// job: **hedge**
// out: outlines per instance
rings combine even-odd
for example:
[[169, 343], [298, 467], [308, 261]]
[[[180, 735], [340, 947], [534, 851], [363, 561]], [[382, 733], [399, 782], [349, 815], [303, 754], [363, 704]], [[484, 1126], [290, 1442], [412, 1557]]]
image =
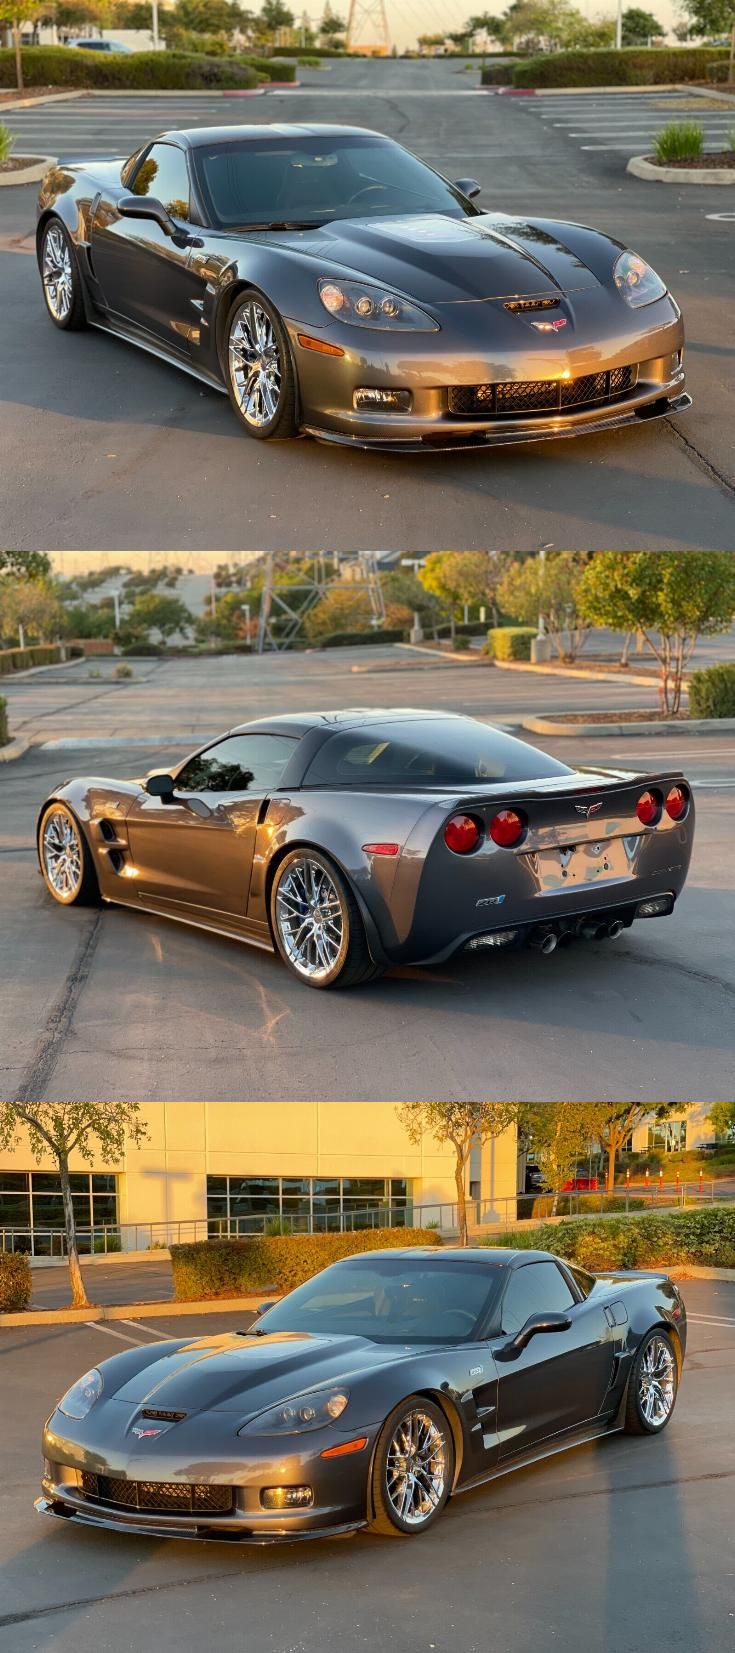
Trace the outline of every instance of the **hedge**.
[[733, 1268], [735, 1264], [735, 1208], [708, 1206], [668, 1214], [591, 1219], [581, 1218], [541, 1225], [533, 1229], [485, 1238], [481, 1243], [488, 1246], [509, 1245], [524, 1249], [542, 1249], [576, 1262], [592, 1270], [668, 1268], [688, 1264]]
[[[609, 1212], [625, 1213], [636, 1196], [630, 1195], [627, 1203], [625, 1195], [585, 1194], [575, 1192], [570, 1194], [539, 1194], [519, 1195], [517, 1201], [517, 1216], [519, 1220], [544, 1219], [554, 1216], [561, 1217], [583, 1212], [598, 1213], [602, 1210]], [[646, 1197], [641, 1193], [640, 1198], [642, 1204]]]
[[493, 658], [500, 660], [530, 660], [532, 640], [537, 636], [537, 630], [533, 627], [515, 626], [493, 627], [487, 634], [486, 652]]
[[313, 646], [321, 648], [360, 645], [371, 645], [400, 642], [404, 640], [405, 633], [403, 629], [375, 629], [368, 631], [349, 631], [328, 633], [321, 637], [313, 640]]
[[481, 71], [481, 86], [500, 85], [513, 86], [513, 75], [516, 64], [512, 62], [502, 62], [483, 67]]
[[[22, 51], [22, 65], [25, 85], [56, 85], [97, 88], [209, 89], [247, 89], [259, 84], [259, 73], [247, 59], [231, 57], [205, 57], [165, 51], [123, 54], [79, 51], [66, 47], [26, 47]], [[15, 56], [11, 47], [0, 50], [0, 87], [14, 87], [16, 83]], [[296, 73], [293, 65], [279, 64], [276, 78], [293, 79]]]
[[31, 667], [59, 663], [62, 657], [61, 645], [34, 645], [22, 649], [16, 648], [0, 651], [0, 675], [7, 675], [13, 672], [31, 668]]
[[695, 671], [689, 679], [689, 715], [696, 718], [726, 718], [735, 717], [735, 663], [723, 663]]
[[26, 1253], [10, 1252], [0, 1252], [0, 1313], [22, 1311], [28, 1308], [31, 1300], [32, 1284], [30, 1261]]
[[712, 83], [717, 83], [728, 84], [730, 77], [730, 64], [729, 59], [725, 61], [711, 61], [707, 66], [706, 72], [707, 80]]
[[7, 702], [5, 698], [0, 695], [0, 746], [7, 744], [9, 740], [9, 733], [7, 711]]
[[441, 1244], [437, 1231], [418, 1228], [363, 1229], [347, 1233], [250, 1236], [246, 1238], [202, 1241], [171, 1246], [174, 1298], [180, 1301], [241, 1295], [268, 1289], [290, 1290], [307, 1280], [331, 1263], [359, 1252], [405, 1247]]
[[535, 57], [516, 65], [513, 71], [513, 86], [520, 88], [539, 88], [561, 86], [599, 86], [673, 84], [706, 79], [708, 64], [728, 57], [728, 48], [714, 49], [710, 47], [684, 48], [631, 48], [564, 51]]

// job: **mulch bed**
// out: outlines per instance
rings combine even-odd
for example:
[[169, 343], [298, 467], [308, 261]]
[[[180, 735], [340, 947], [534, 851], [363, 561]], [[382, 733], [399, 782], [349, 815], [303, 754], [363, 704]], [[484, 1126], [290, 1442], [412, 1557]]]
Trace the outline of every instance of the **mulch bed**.
[[32, 97], [55, 95], [60, 92], [76, 89], [60, 85], [33, 85], [26, 87], [23, 91], [19, 91], [15, 88], [0, 88], [0, 106], [23, 100]]
[[647, 710], [610, 712], [591, 712], [575, 714], [544, 714], [545, 721], [562, 725], [571, 724], [584, 724], [588, 723], [613, 724], [660, 721], [665, 722], [676, 721], [685, 724], [690, 720], [688, 714], [683, 713], [673, 714], [660, 714], [652, 708]]
[[0, 162], [0, 173], [6, 173], [23, 170], [32, 166], [40, 163], [43, 157], [24, 155], [12, 156], [7, 160]]
[[656, 166], [661, 165], [679, 170], [714, 169], [730, 168], [735, 172], [735, 151], [728, 150], [720, 152], [708, 152], [696, 159], [690, 160], [670, 160], [660, 164], [653, 155], [644, 158], [652, 165]]

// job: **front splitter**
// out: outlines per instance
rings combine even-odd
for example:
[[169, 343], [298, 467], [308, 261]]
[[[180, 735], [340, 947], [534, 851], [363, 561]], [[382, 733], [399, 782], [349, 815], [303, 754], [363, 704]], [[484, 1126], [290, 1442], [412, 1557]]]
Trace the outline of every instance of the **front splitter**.
[[618, 414], [601, 413], [599, 417], [583, 424], [571, 425], [558, 424], [553, 427], [522, 430], [493, 430], [485, 427], [482, 431], [456, 436], [435, 427], [421, 437], [370, 438], [365, 435], [334, 431], [311, 425], [302, 427], [304, 433], [325, 444], [386, 453], [429, 453], [474, 451], [509, 445], [529, 445], [544, 441], [555, 441], [637, 426], [687, 411], [692, 405], [692, 398], [687, 392], [662, 405], [656, 402], [623, 411]]
[[37, 1513], [80, 1526], [160, 1539], [169, 1538], [217, 1544], [225, 1543], [260, 1546], [296, 1543], [339, 1536], [360, 1530], [366, 1525], [365, 1521], [345, 1523], [338, 1525], [292, 1532], [259, 1532], [248, 1529], [240, 1533], [230, 1528], [214, 1529], [192, 1523], [179, 1527], [163, 1521], [154, 1525], [126, 1519], [120, 1520], [99, 1510], [86, 1511], [74, 1506], [42, 1496], [35, 1500], [34, 1507]]

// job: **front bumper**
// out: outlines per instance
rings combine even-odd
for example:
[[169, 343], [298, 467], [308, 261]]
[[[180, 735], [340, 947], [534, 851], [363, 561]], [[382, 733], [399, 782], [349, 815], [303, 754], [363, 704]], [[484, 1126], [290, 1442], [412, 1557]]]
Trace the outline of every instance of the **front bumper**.
[[237, 1522], [211, 1519], [164, 1516], [142, 1516], [93, 1507], [69, 1495], [52, 1495], [49, 1491], [35, 1500], [34, 1507], [37, 1513], [68, 1521], [73, 1525], [126, 1533], [132, 1535], [263, 1546], [337, 1536], [355, 1531], [366, 1525], [366, 1518], [321, 1526], [308, 1525], [303, 1516], [297, 1520], [290, 1516], [287, 1527], [280, 1518], [278, 1527], [255, 1527], [244, 1519]]

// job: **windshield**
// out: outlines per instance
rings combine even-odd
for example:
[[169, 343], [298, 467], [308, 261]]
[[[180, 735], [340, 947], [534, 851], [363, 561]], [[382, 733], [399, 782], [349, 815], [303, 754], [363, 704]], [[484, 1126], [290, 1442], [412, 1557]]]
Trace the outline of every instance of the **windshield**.
[[406, 1257], [350, 1259], [321, 1272], [263, 1315], [255, 1329], [261, 1335], [285, 1331], [359, 1336], [380, 1342], [461, 1342], [475, 1336], [503, 1276], [495, 1264], [437, 1257], [417, 1261]]
[[239, 228], [275, 225], [311, 227], [340, 219], [434, 213], [460, 217], [476, 215], [477, 209], [449, 184], [397, 144], [376, 135], [332, 135], [300, 137], [282, 135], [197, 146], [191, 152], [200, 187], [215, 228]]
[[305, 775], [305, 786], [316, 785], [410, 787], [414, 786], [463, 788], [477, 783], [539, 780], [572, 774], [567, 766], [497, 729], [470, 719], [438, 718], [362, 727], [333, 735], [322, 745]]

